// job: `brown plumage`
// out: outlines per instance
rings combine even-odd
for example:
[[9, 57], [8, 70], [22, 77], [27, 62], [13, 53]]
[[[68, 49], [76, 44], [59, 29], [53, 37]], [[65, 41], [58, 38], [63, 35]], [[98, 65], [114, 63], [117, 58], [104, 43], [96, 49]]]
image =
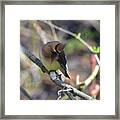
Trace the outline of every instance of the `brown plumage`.
[[70, 78], [67, 72], [66, 62], [67, 64], [67, 62], [65, 54], [63, 50], [65, 48], [65, 44], [63, 44], [58, 41], [51, 41], [53, 42], [49, 42], [45, 44], [42, 48], [42, 54], [46, 60], [50, 61], [51, 62], [55, 61], [54, 60], [58, 61], [58, 62], [60, 65], [60, 69], [61, 71], [65, 76], [66, 77]]

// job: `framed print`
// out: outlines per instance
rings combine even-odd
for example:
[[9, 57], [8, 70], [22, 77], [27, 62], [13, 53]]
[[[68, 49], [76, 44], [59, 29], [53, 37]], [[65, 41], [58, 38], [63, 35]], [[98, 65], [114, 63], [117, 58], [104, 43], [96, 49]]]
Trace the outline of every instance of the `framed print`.
[[5, 1], [0, 4], [2, 9], [1, 16], [1, 81], [1, 118], [6, 119], [58, 119], [105, 119], [119, 119], [119, 91], [118, 93], [119, 85], [119, 20], [119, 2], [115, 1], [67, 1], [14, 1]]

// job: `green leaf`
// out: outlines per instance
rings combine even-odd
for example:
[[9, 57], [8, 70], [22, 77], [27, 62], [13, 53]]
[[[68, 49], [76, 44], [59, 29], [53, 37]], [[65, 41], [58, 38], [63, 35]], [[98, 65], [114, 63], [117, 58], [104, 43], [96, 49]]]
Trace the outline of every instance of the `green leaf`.
[[85, 28], [81, 33], [81, 38], [85, 40], [90, 39], [96, 39], [94, 38], [99, 37], [99, 32], [90, 30], [90, 28]]
[[92, 52], [97, 54], [100, 53], [100, 47], [93, 46], [92, 48]]

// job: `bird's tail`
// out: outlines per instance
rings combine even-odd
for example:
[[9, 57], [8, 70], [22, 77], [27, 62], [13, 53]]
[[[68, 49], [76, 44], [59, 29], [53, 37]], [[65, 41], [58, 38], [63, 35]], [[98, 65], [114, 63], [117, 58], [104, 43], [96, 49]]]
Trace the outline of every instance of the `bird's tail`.
[[61, 70], [60, 68], [61, 72], [65, 75], [64, 76], [70, 79], [70, 77], [68, 73], [67, 72], [67, 68], [61, 65]]

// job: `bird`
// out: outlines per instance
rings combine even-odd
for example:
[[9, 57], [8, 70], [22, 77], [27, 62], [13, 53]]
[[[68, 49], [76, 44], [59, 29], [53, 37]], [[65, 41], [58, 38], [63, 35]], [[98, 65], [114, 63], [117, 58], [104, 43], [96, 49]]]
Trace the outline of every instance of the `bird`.
[[52, 68], [54, 65], [52, 63], [58, 64], [56, 65], [59, 67], [55, 68], [55, 70], [58, 69], [62, 72], [64, 76], [70, 79], [70, 76], [68, 74], [67, 69], [68, 71], [67, 65], [67, 61], [66, 56], [64, 50], [65, 46], [66, 45], [58, 41], [50, 41], [52, 42], [48, 42], [42, 46], [42, 55], [47, 62], [50, 62], [48, 63], [50, 66], [50, 63]]

